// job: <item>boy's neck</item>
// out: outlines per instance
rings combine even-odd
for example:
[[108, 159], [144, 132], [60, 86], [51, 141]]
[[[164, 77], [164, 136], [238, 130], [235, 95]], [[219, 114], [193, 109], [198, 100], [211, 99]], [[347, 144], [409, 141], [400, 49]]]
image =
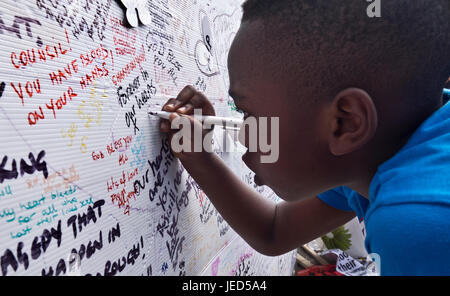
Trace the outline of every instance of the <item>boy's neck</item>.
[[348, 186], [350, 188], [365, 198], [369, 200], [370, 200], [370, 194], [369, 196], [370, 186], [372, 178], [369, 178], [365, 181], [363, 181], [357, 182]]
[[414, 132], [411, 132], [406, 136], [399, 140], [399, 141], [391, 155], [383, 160], [378, 164], [367, 170], [369, 173], [365, 176], [355, 181], [355, 182], [348, 186], [350, 188], [362, 196], [369, 200], [370, 200], [370, 187], [372, 180], [381, 164], [388, 160], [396, 154], [400, 149], [404, 147]]

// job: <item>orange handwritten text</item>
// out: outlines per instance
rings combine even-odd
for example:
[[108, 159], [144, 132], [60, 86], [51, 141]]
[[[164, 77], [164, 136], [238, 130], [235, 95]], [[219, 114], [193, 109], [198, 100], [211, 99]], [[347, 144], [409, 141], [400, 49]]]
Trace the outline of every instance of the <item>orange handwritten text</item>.
[[41, 62], [46, 62], [48, 58], [48, 60], [52, 60], [60, 56], [67, 54], [68, 50], [63, 48], [63, 47], [59, 41], [56, 45], [48, 45], [50, 44], [45, 45], [44, 49], [31, 48], [26, 50], [21, 51], [20, 53], [12, 52], [10, 56], [11, 64], [17, 69], [23, 68], [36, 63]]
[[140, 67], [142, 62], [146, 60], [144, 46], [142, 46], [142, 53], [139, 55], [134, 57], [132, 61], [127, 64], [127, 65], [114, 75], [112, 76], [112, 80], [114, 84], [116, 86], [122, 82], [127, 76], [139, 66]]
[[[35, 79], [37, 80], [32, 82], [28, 81], [27, 81], [24, 88], [29, 97], [32, 98], [34, 92], [39, 93], [41, 93], [41, 89], [39, 79]], [[23, 85], [19, 82], [17, 86], [12, 82], [10, 84], [18, 96], [21, 100], [22, 106], [24, 106], [24, 96], [22, 86]]]
[[66, 67], [63, 67], [63, 69], [58, 69], [57, 72], [51, 72], [49, 73], [50, 79], [53, 85], [56, 83], [58, 85], [62, 83], [62, 77], [66, 80], [71, 77], [73, 73], [77, 73], [78, 71], [77, 59], [75, 59], [68, 63]]
[[[61, 110], [68, 102], [72, 100], [72, 98], [77, 96], [77, 94], [73, 91], [72, 87], [69, 86], [67, 91], [66, 91], [56, 100], [50, 99], [50, 100], [49, 104], [45, 104], [45, 106], [48, 110], [52, 110], [53, 115], [56, 120], [56, 110]], [[36, 125], [37, 124], [39, 120], [41, 120], [45, 119], [45, 115], [41, 106], [38, 107], [39, 112], [38, 110], [29, 113], [28, 116], [28, 122], [30, 126]]]
[[111, 200], [114, 205], [117, 201], [117, 205], [120, 209], [124, 207], [124, 214], [130, 215], [130, 201], [132, 198], [136, 201], [136, 195], [134, 189], [128, 192], [126, 188], [127, 183], [132, 181], [138, 174], [138, 169], [136, 168], [132, 171], [126, 172], [122, 170], [122, 175], [118, 180], [111, 177], [109, 181], [107, 181], [107, 192], [114, 191], [110, 195]]

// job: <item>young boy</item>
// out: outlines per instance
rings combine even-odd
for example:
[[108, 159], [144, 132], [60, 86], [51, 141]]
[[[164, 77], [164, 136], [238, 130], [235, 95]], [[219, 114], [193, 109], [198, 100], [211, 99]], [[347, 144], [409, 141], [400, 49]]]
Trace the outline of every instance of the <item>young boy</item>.
[[[411, 0], [381, 1], [381, 17], [370, 18], [367, 13], [369, 2], [358, 0], [248, 0], [243, 6], [243, 20], [229, 53], [230, 94], [246, 117], [278, 117], [280, 121], [279, 136], [279, 160], [274, 163], [260, 163], [261, 152], [247, 152], [242, 159], [255, 174], [255, 183], [269, 186], [285, 201], [275, 205], [244, 184], [213, 152], [183, 152], [175, 154], [231, 226], [256, 250], [267, 255], [279, 255], [322, 235], [347, 222], [356, 215], [366, 223], [366, 251], [380, 255], [381, 275], [450, 275], [450, 104], [443, 105], [443, 87], [450, 74], [450, 9], [448, 0]], [[169, 100], [163, 110], [175, 112], [170, 119], [161, 121], [161, 131], [172, 136], [178, 131], [170, 128], [170, 122], [181, 116], [186, 117], [198, 128], [199, 122], [191, 116], [194, 108], [201, 108], [204, 114], [214, 115], [214, 109], [206, 97], [189, 85], [182, 90], [176, 99]]]

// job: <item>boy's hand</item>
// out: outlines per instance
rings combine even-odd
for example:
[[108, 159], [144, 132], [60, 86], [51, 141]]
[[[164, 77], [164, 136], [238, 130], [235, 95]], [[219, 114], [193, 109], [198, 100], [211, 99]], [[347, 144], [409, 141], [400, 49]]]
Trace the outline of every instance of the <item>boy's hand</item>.
[[[183, 162], [188, 161], [194, 161], [199, 160], [209, 154], [203, 145], [203, 139], [208, 133], [212, 131], [213, 127], [209, 129], [203, 129], [202, 123], [198, 120], [194, 118], [194, 109], [200, 109], [203, 116], [215, 116], [215, 111], [210, 101], [202, 93], [198, 91], [192, 86], [186, 86], [178, 95], [176, 99], [169, 99], [162, 109], [163, 111], [176, 112], [170, 116], [169, 120], [161, 119], [160, 128], [160, 132], [168, 133], [169, 137], [169, 141], [173, 154]], [[183, 147], [190, 146], [190, 150], [186, 151], [176, 152], [172, 144], [172, 140], [175, 134], [180, 130], [173, 127], [176, 125], [177, 121], [185, 123], [189, 122], [191, 127], [190, 138], [183, 137], [179, 143], [183, 145]], [[194, 134], [202, 134], [201, 143], [202, 143], [201, 152], [194, 152]], [[185, 117], [184, 121], [180, 121], [181, 117]], [[187, 140], [189, 144], [184, 142]]]

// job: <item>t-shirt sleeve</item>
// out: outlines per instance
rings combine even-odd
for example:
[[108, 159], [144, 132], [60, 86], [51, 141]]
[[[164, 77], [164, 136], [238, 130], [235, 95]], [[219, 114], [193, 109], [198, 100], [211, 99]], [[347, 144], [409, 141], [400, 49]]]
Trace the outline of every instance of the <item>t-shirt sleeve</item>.
[[381, 275], [450, 275], [450, 219], [450, 208], [443, 204], [423, 204], [419, 203], [405, 204], [400, 204], [382, 206], [374, 210], [371, 215], [367, 217], [366, 224], [367, 233], [366, 244], [368, 252], [379, 254]]
[[444, 104], [450, 101], [450, 89], [444, 89], [443, 94], [443, 98]]
[[319, 195], [318, 194], [318, 198], [330, 206], [340, 210], [349, 212], [353, 212], [353, 210], [349, 205], [347, 196], [349, 195], [345, 192], [345, 188], [341, 186], [325, 192]]

